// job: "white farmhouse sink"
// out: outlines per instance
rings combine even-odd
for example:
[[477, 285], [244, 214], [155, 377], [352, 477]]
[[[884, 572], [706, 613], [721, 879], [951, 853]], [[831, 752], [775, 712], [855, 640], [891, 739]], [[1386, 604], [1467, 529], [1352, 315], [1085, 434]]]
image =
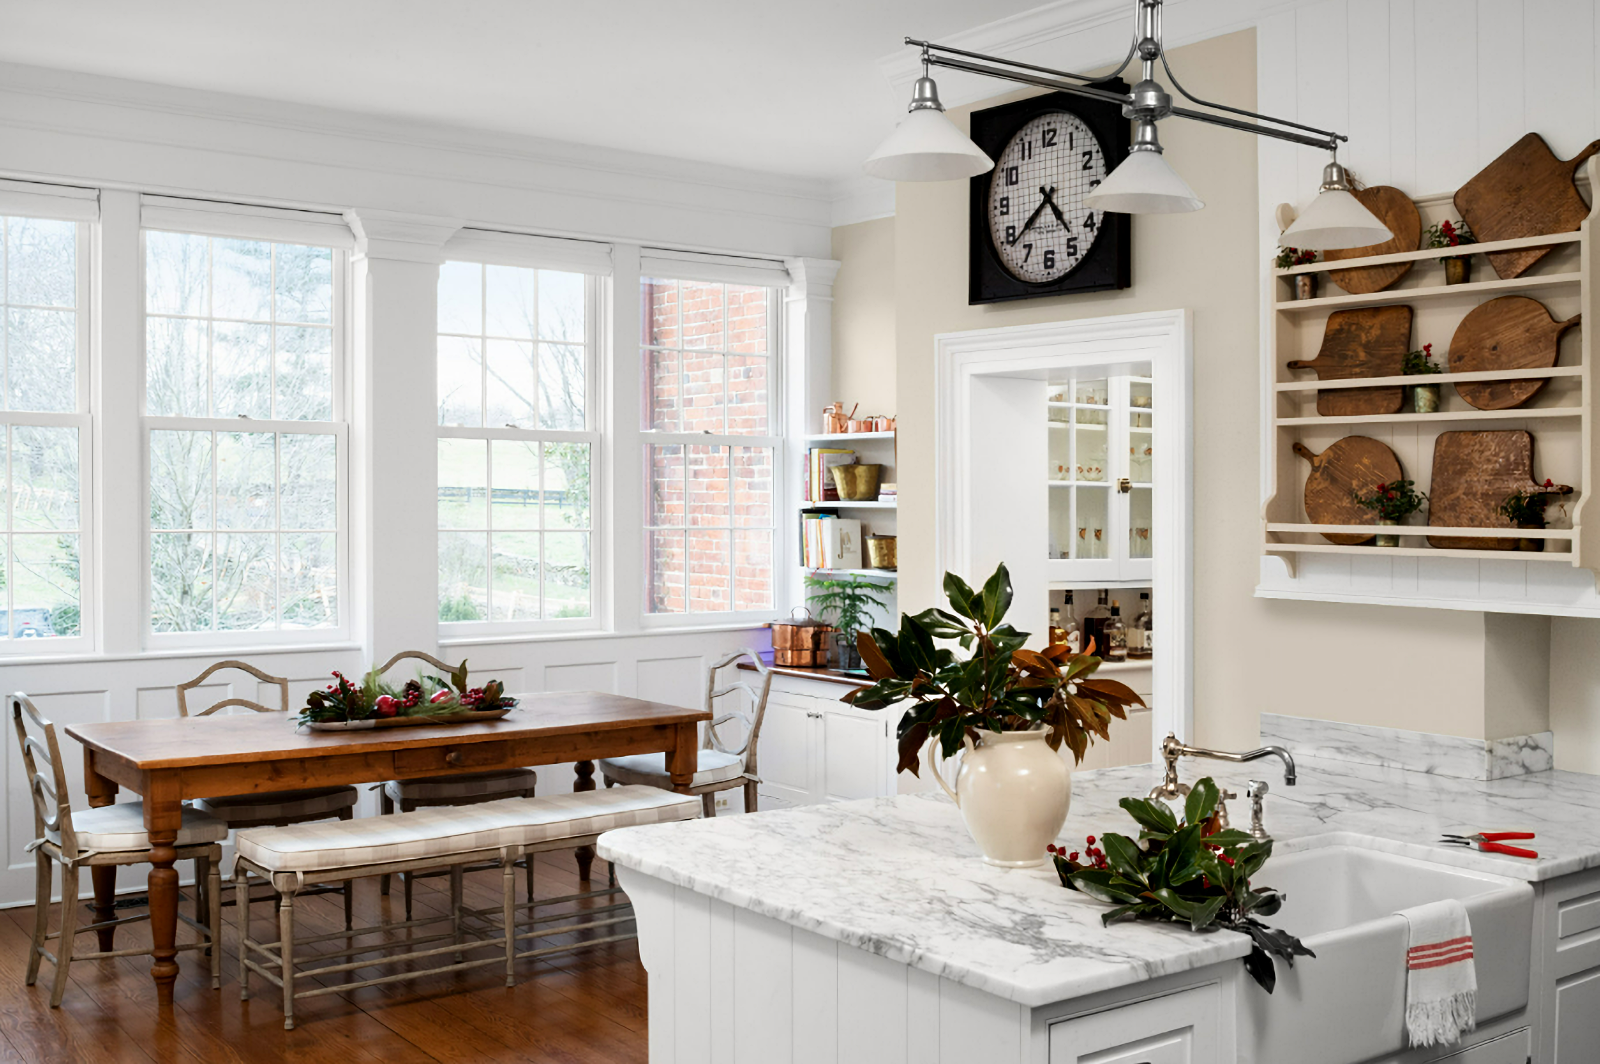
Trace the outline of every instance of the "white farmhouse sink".
[[1432, 901], [1455, 897], [1465, 903], [1474, 937], [1478, 1023], [1525, 1007], [1528, 1001], [1533, 890], [1529, 883], [1373, 851], [1356, 844], [1328, 845], [1299, 852], [1274, 854], [1253, 885], [1275, 887], [1285, 895], [1283, 909], [1265, 922], [1299, 936], [1317, 958], [1299, 958], [1291, 971], [1280, 959], [1275, 993], [1270, 996], [1246, 978], [1241, 1003], [1240, 1048], [1256, 1064], [1353, 1064], [1408, 1047], [1404, 1024], [1408, 924], [1396, 911]]

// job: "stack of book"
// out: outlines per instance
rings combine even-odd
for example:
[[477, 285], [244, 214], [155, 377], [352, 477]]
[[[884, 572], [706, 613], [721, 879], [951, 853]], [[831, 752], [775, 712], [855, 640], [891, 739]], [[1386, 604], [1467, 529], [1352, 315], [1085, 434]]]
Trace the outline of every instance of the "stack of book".
[[808, 569], [858, 569], [862, 567], [862, 550], [861, 525], [859, 520], [842, 518], [831, 512], [804, 511], [800, 514], [801, 526], [801, 564]]
[[850, 449], [828, 448], [812, 448], [806, 452], [805, 459], [806, 466], [804, 478], [805, 490], [804, 500], [808, 502], [839, 502], [838, 490], [829, 471], [832, 466], [850, 464], [856, 460], [856, 452]]

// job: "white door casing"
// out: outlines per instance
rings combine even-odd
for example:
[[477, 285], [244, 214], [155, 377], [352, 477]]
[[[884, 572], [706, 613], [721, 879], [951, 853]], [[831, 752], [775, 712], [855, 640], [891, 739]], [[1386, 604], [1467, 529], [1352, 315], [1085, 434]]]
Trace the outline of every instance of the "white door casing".
[[[1106, 366], [1113, 372], [1137, 362], [1151, 365], [1153, 407], [1163, 412], [1155, 425], [1152, 529], [1155, 644], [1163, 650], [1153, 659], [1153, 750], [1169, 731], [1190, 738], [1193, 724], [1192, 572], [1193, 494], [1192, 453], [1193, 357], [1192, 322], [1189, 310], [1174, 310], [943, 334], [935, 336], [935, 561], [939, 571], [956, 571], [971, 580], [987, 575], [997, 551], [997, 529], [1016, 528], [1019, 547], [1005, 555], [1015, 586], [1044, 588], [1045, 549], [1027, 549], [1044, 531], [1043, 519], [995, 521], [993, 512], [996, 478], [1014, 476], [1019, 500], [1041, 482], [1037, 468], [1010, 455], [985, 462], [982, 433], [991, 432], [993, 400], [1010, 389], [985, 378], [1044, 380], [1051, 371]], [[1044, 595], [1033, 604], [1018, 596], [1018, 626], [1043, 632]], [[1027, 513], [1039, 508], [1025, 500], [1017, 504]], [[1038, 620], [1025, 620], [1025, 613], [1038, 613]]]

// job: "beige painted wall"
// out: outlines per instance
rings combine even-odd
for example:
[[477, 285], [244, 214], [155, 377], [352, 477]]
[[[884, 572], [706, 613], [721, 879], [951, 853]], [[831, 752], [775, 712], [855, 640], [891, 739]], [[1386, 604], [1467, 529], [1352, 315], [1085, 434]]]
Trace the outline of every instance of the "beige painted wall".
[[890, 217], [837, 227], [832, 230], [832, 254], [841, 265], [834, 287], [832, 367], [832, 396], [845, 404], [846, 411], [859, 402], [862, 414], [893, 416], [897, 412], [895, 338], [895, 219]]
[[[857, 300], [857, 311], [883, 297], [877, 264], [892, 253], [900, 431], [900, 609], [912, 613], [936, 602], [939, 576], [933, 566], [933, 337], [937, 333], [1185, 307], [1195, 312], [1195, 552], [1196, 741], [1228, 748], [1244, 748], [1256, 742], [1261, 710], [1478, 737], [1486, 735], [1484, 614], [1264, 600], [1252, 596], [1257, 577], [1259, 281], [1255, 139], [1246, 135], [1177, 120], [1162, 123], [1168, 157], [1208, 205], [1195, 214], [1139, 217], [1134, 226], [1134, 287], [1125, 291], [974, 308], [966, 303], [967, 219], [965, 183], [900, 184], [893, 226], [868, 222], [835, 239], [835, 256], [842, 260], [836, 314]], [[1175, 50], [1174, 62], [1195, 94], [1251, 107], [1255, 94], [1255, 33], [1244, 31]], [[837, 381], [880, 381], [879, 369], [854, 365], [872, 353], [856, 339], [844, 330]], [[950, 112], [964, 129], [970, 108]]]

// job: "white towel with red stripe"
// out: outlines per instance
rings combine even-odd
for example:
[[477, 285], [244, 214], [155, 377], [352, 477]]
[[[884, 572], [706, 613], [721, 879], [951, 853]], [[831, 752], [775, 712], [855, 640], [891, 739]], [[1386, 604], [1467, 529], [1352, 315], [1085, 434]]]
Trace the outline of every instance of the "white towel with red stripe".
[[1400, 911], [1409, 924], [1409, 947], [1407, 952], [1406, 1023], [1412, 1047], [1452, 1043], [1475, 1028], [1476, 984], [1472, 938], [1468, 914], [1461, 900], [1447, 899]]

